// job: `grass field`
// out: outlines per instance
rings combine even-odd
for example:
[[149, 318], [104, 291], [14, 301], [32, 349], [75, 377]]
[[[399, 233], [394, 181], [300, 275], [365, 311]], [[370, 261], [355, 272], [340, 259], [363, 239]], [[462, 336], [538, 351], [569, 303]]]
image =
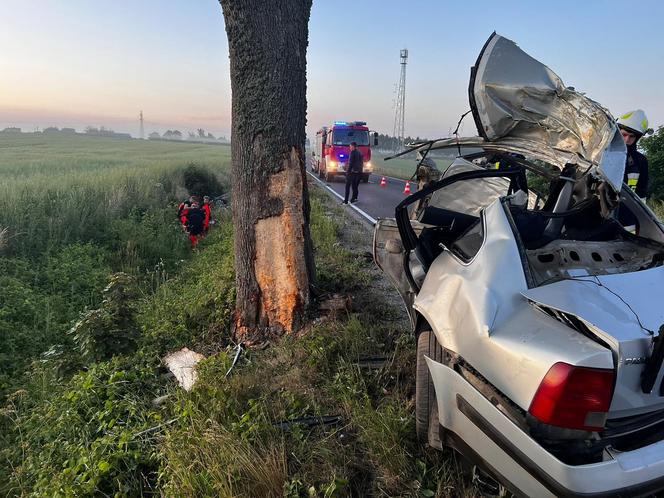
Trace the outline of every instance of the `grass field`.
[[97, 304], [111, 272], [122, 271], [139, 278], [144, 292], [149, 292], [166, 274], [175, 272], [181, 261], [190, 258], [190, 252], [175, 215], [176, 204], [192, 189], [200, 193], [218, 194], [222, 192], [230, 162], [230, 148], [226, 146], [114, 139], [79, 136], [0, 133], [0, 294], [0, 393], [41, 352], [56, 344], [71, 347], [71, 338], [65, 334], [79, 313]]
[[[417, 163], [415, 154], [410, 154], [385, 161], [385, 158], [389, 156], [383, 153], [374, 152], [372, 155], [372, 162], [374, 165], [374, 170], [377, 175], [385, 175], [403, 179], [409, 179], [414, 175]], [[439, 153], [431, 155], [440, 170], [445, 170], [451, 164], [456, 156], [455, 152], [450, 151], [449, 153]]]
[[225, 145], [192, 144], [163, 141], [131, 140], [82, 136], [0, 133], [0, 182], [3, 194], [26, 187], [47, 187], [92, 184], [117, 180], [124, 176], [140, 174], [155, 174], [193, 162], [200, 165], [226, 170], [230, 163], [230, 147]]
[[[419, 448], [414, 439], [412, 411], [412, 370], [414, 345], [382, 291], [375, 289], [376, 269], [362, 250], [346, 248], [350, 220], [323, 193], [312, 189], [312, 228], [320, 293], [354, 293], [362, 312], [318, 319], [301, 338], [276, 341], [265, 349], [249, 349], [228, 379], [224, 378], [232, 360], [230, 328], [235, 303], [232, 226], [229, 211], [217, 212], [219, 224], [202, 242], [200, 252], [192, 254], [175, 216], [176, 203], [188, 192], [217, 193], [226, 189], [229, 147], [73, 137], [0, 136], [1, 226], [4, 236], [0, 257], [0, 496], [275, 496], [294, 498], [357, 496], [458, 496], [473, 493], [459, 481], [451, 457]], [[197, 388], [183, 393], [164, 372], [161, 357], [184, 346], [206, 354]], [[279, 421], [337, 413], [343, 421], [339, 426], [276, 428]], [[391, 357], [381, 370], [361, 371], [355, 363], [362, 356]], [[353, 237], [366, 243], [366, 229], [355, 229]]]

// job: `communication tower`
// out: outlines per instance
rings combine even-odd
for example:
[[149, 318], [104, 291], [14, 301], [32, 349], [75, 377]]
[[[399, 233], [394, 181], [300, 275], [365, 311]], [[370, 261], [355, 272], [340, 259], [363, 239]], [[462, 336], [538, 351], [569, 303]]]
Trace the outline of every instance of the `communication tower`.
[[140, 125], [140, 139], [144, 139], [144, 123], [143, 112], [142, 109], [139, 113]]
[[400, 52], [400, 58], [401, 70], [396, 99], [393, 135], [397, 140], [395, 151], [402, 149], [404, 145], [405, 133], [404, 134], [405, 111], [405, 96], [406, 74], [406, 69], [408, 57], [408, 50], [403, 48]]

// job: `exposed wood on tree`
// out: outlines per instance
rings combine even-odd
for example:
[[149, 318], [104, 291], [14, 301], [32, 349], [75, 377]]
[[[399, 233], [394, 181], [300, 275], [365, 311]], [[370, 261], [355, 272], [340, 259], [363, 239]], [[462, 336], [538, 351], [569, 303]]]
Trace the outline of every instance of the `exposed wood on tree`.
[[297, 330], [303, 323], [310, 300], [310, 286], [314, 278], [312, 247], [309, 229], [309, 202], [306, 178], [304, 154], [306, 115], [306, 55], [311, 0], [282, 0], [271, 2], [256, 0], [221, 0], [229, 43], [232, 93], [232, 207], [234, 220], [236, 284], [237, 290], [235, 325], [235, 335], [242, 340], [259, 340], [267, 336]]

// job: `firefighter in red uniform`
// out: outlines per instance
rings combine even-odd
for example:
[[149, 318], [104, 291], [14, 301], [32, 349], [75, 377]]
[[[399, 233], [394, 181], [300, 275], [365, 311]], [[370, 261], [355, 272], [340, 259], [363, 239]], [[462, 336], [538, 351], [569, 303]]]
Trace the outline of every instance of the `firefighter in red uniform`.
[[204, 234], [208, 234], [207, 233], [209, 229], [211, 218], [211, 208], [209, 196], [204, 196], [203, 200], [203, 204], [202, 208], [205, 213], [204, 224]]
[[187, 218], [187, 213], [193, 202], [197, 202], [199, 200], [194, 196], [190, 196], [189, 198], [181, 203], [178, 208], [178, 218], [180, 219], [183, 229], [186, 230]]
[[186, 228], [189, 235], [189, 240], [190, 240], [192, 249], [196, 248], [200, 237], [204, 232], [205, 211], [199, 207], [198, 202], [193, 202], [188, 210], [186, 217]]

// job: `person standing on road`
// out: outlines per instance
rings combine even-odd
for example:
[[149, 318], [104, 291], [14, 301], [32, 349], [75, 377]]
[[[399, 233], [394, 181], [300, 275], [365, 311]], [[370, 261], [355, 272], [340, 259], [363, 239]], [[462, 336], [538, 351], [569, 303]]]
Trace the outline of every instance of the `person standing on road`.
[[358, 189], [361, 178], [363, 167], [363, 157], [361, 153], [357, 148], [357, 142], [351, 142], [350, 147], [351, 152], [350, 153], [349, 160], [346, 172], [345, 196], [344, 199], [343, 204], [347, 204], [351, 186], [352, 186], [352, 196], [350, 202], [353, 203], [357, 202], [358, 194]]
[[640, 138], [651, 131], [648, 127], [648, 120], [643, 110], [637, 109], [620, 116], [617, 122], [624, 141], [627, 147], [627, 156], [624, 177], [624, 182], [645, 202], [647, 197], [648, 191], [649, 176], [648, 171], [649, 167], [647, 159], [644, 155], [637, 151], [637, 143]]

